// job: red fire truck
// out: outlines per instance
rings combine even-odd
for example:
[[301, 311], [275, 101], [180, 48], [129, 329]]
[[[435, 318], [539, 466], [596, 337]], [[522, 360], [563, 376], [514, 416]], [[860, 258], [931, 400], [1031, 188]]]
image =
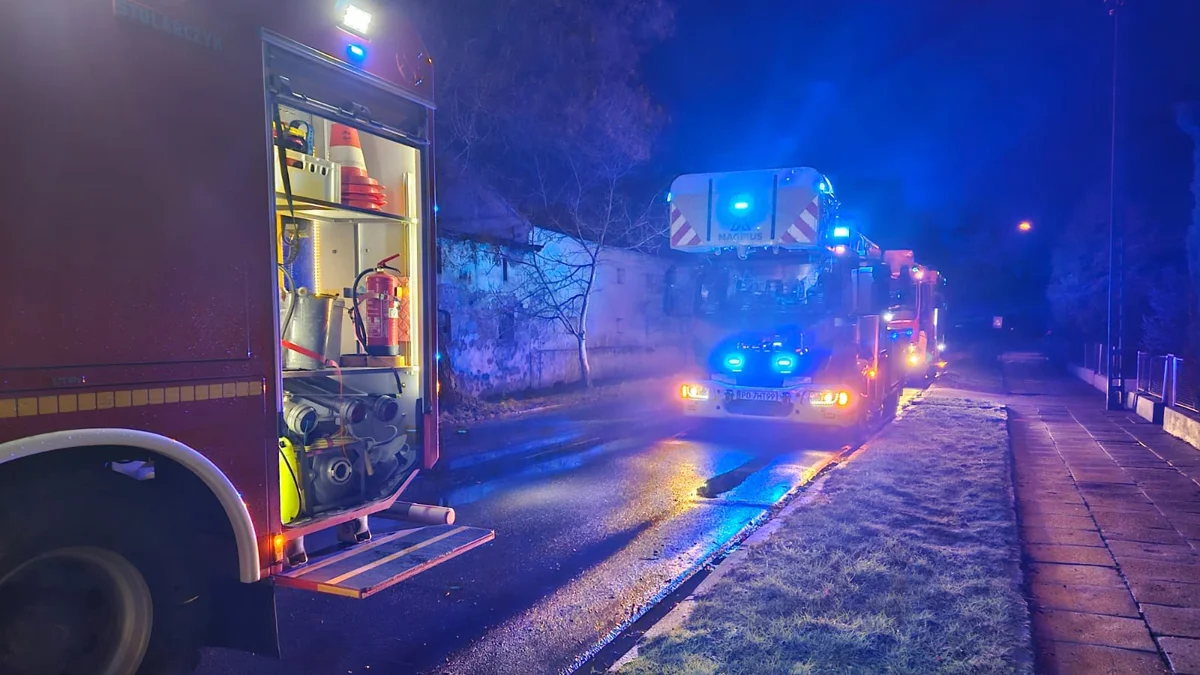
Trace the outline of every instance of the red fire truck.
[[899, 346], [904, 357], [906, 382], [913, 385], [926, 383], [939, 374], [946, 365], [941, 356], [945, 348], [944, 334], [946, 305], [943, 290], [946, 284], [945, 277], [933, 268], [917, 263], [912, 250], [891, 250], [884, 253], [884, 259], [891, 275], [888, 309], [884, 315], [890, 339]]
[[223, 0], [41, 0], [0, 5], [0, 61], [5, 103], [0, 109], [6, 161], [0, 234], [0, 316], [0, 649], [0, 673], [154, 673], [187, 670], [202, 643], [277, 654], [274, 589], [277, 584], [360, 599], [492, 539], [492, 531], [453, 524], [453, 511], [398, 500], [415, 475], [438, 460], [432, 156], [432, 63], [416, 33], [390, 2]]

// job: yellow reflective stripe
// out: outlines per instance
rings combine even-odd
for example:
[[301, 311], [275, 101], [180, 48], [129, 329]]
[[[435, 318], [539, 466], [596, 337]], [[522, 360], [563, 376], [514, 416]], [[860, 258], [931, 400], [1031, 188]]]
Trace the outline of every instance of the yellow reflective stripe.
[[226, 398], [259, 397], [266, 391], [263, 381], [243, 381], [212, 384], [188, 385], [154, 388], [125, 389], [75, 394], [57, 394], [32, 397], [0, 398], [0, 419], [103, 410], [114, 408], [142, 407], [149, 405], [166, 405]]

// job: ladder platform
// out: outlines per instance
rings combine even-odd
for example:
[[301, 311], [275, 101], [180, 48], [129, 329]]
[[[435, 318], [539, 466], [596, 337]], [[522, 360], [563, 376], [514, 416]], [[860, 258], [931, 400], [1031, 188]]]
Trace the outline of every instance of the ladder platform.
[[369, 541], [311, 559], [305, 564], [288, 569], [275, 577], [276, 583], [283, 586], [359, 599], [365, 598], [494, 539], [494, 531], [482, 528], [454, 525], [432, 525], [396, 531], [376, 536]]

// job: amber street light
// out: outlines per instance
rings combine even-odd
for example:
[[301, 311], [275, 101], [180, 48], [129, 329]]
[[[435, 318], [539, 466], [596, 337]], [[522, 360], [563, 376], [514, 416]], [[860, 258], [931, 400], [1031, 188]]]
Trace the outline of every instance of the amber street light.
[[1019, 231], [1024, 232], [1029, 232], [1032, 228], [1031, 222], [1027, 221], [1021, 221], [1018, 226]]

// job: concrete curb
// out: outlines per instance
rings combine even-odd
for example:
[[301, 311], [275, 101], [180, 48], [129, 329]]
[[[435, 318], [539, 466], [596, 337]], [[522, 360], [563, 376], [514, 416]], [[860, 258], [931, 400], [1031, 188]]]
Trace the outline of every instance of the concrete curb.
[[1016, 492], [1016, 460], [1012, 429], [1015, 413], [1011, 405], [1006, 404], [1002, 406], [1005, 412], [1005, 434], [1007, 438], [1008, 489], [1009, 507], [1016, 533], [1018, 552], [1018, 561], [1015, 580], [1021, 591], [1021, 605], [1025, 611], [1025, 621], [1021, 628], [1023, 640], [1025, 646], [1019, 658], [1023, 665], [1029, 665], [1029, 672], [1034, 672], [1036, 664], [1036, 649], [1032, 632], [1033, 610], [1029, 599], [1033, 597], [1031, 583], [1024, 558], [1025, 544], [1021, 531], [1021, 511]]
[[[566, 409], [602, 404], [606, 401], [627, 397], [634, 398], [644, 397], [648, 400], [662, 400], [667, 390], [661, 392], [641, 390], [631, 394], [621, 392], [622, 387], [631, 387], [637, 390], [633, 383], [652, 384], [658, 382], [672, 381], [676, 378], [651, 378], [647, 380], [635, 380], [610, 386], [607, 390], [603, 387], [593, 390], [593, 397], [585, 399], [566, 402], [552, 402], [525, 409], [498, 413], [464, 424], [444, 419], [439, 419], [439, 424], [445, 426], [471, 429], [540, 415]], [[560, 395], [570, 397], [571, 391]]]

